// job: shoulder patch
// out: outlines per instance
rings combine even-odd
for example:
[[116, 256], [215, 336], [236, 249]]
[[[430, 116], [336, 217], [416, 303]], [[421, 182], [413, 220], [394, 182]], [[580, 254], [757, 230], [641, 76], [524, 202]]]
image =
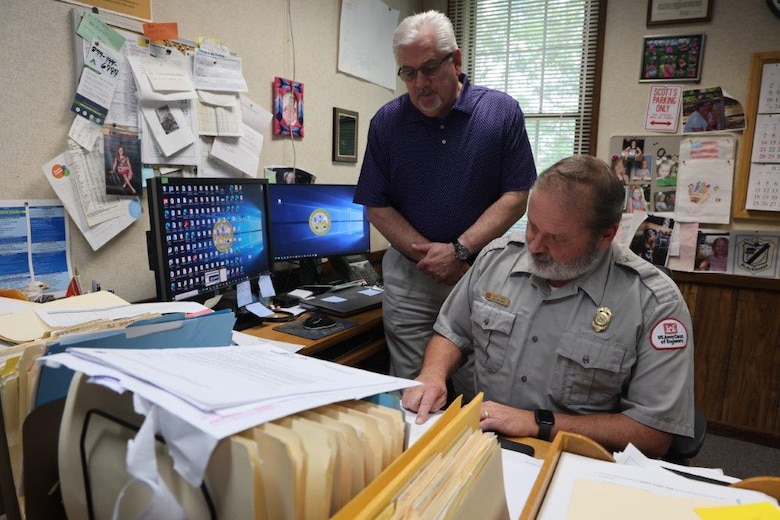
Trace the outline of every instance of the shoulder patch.
[[665, 318], [657, 322], [650, 332], [650, 344], [657, 350], [672, 350], [681, 349], [687, 347], [688, 341], [688, 332], [683, 323], [674, 318]]

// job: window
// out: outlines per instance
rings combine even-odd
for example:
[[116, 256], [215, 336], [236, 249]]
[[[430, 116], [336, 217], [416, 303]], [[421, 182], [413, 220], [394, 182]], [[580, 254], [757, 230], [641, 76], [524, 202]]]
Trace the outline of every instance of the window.
[[600, 61], [606, 1], [596, 0], [449, 0], [449, 12], [463, 56], [463, 68], [473, 83], [507, 92], [519, 102], [526, 118], [526, 125], [538, 170], [542, 171], [559, 159], [577, 153], [595, 154], [599, 91]]

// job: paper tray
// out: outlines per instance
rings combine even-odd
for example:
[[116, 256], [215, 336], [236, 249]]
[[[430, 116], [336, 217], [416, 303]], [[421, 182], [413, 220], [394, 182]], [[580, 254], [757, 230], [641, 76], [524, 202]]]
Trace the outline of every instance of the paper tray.
[[[556, 436], [551, 445], [539, 474], [533, 486], [520, 516], [520, 520], [535, 520], [540, 510], [562, 453], [571, 453], [603, 461], [614, 462], [612, 455], [598, 443], [585, 436], [567, 432], [559, 432]], [[761, 476], [746, 479], [732, 485], [734, 487], [759, 491], [780, 500], [780, 477], [774, 476]]]

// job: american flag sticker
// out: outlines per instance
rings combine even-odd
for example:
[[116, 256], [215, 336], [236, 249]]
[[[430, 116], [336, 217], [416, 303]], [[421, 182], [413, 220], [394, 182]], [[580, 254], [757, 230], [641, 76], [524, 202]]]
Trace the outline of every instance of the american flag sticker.
[[686, 347], [688, 343], [688, 333], [686, 327], [679, 320], [672, 318], [666, 318], [656, 323], [651, 332], [650, 337], [651, 345], [658, 350], [668, 350], [681, 349]]

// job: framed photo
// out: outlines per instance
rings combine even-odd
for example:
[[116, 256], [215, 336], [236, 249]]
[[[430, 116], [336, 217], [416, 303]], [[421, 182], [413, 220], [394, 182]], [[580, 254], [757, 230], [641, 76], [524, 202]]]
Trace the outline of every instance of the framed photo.
[[705, 38], [705, 34], [647, 36], [643, 38], [642, 61], [639, 82], [699, 82], [701, 78], [702, 58]]
[[344, 162], [357, 163], [357, 153], [358, 121], [359, 117], [357, 112], [334, 107], [333, 110], [333, 143], [332, 160], [335, 162]]
[[712, 0], [688, 0], [684, 2], [677, 0], [648, 0], [647, 17], [646, 26], [651, 26], [684, 23], [706, 22], [711, 20]]

